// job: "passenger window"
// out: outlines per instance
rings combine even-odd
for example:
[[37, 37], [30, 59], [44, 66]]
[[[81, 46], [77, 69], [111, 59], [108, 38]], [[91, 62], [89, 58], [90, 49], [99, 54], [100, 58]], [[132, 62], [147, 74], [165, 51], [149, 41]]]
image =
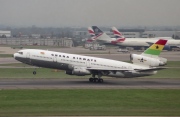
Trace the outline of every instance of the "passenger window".
[[58, 56], [61, 57], [61, 55]]
[[54, 56], [54, 54], [50, 54], [53, 56]]

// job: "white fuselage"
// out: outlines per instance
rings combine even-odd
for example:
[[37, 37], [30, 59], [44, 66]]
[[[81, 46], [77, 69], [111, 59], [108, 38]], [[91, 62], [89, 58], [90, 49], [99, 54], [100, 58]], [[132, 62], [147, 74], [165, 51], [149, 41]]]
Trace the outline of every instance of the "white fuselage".
[[[117, 42], [116, 45], [125, 46], [129, 46], [129, 47], [133, 46], [140, 47], [148, 47], [152, 44], [158, 41], [160, 38], [125, 38], [125, 40], [120, 42]], [[111, 38], [107, 35], [104, 33], [102, 35], [97, 38], [97, 41], [108, 43], [111, 43], [112, 41], [116, 41], [116, 38]], [[166, 45], [174, 47], [172, 46], [180, 46], [180, 40], [176, 40], [169, 38], [165, 37], [165, 39], [169, 40], [168, 41]], [[161, 38], [163, 38], [162, 36]]]
[[[126, 77], [127, 73], [133, 73], [135, 74], [134, 77], [138, 76], [151, 75], [157, 72], [153, 71], [147, 72], [137, 72], [133, 70], [136, 69], [147, 69], [150, 67], [148, 66], [137, 65], [133, 64], [124, 62], [113, 60], [101, 58], [85, 56], [73, 54], [64, 53], [51, 51], [42, 50], [32, 49], [24, 49], [26, 50], [21, 50], [17, 53], [13, 54], [15, 59], [24, 63], [36, 66], [43, 67], [58, 69], [67, 70], [73, 70], [74, 68], [75, 67], [82, 68], [85, 70], [89, 70], [90, 68], [90, 72], [94, 70], [101, 71], [107, 71], [111, 72], [107, 75], [111, 76], [118, 77]], [[116, 74], [113, 72], [110, 71], [117, 71]]]
[[[117, 44], [117, 45], [126, 46], [144, 46], [149, 47], [149, 43], [154, 43], [158, 41], [160, 39], [156, 38], [125, 38], [125, 41], [118, 43]], [[180, 40], [178, 40], [168, 39], [167, 44], [165, 45], [174, 46], [179, 46], [180, 44]]]

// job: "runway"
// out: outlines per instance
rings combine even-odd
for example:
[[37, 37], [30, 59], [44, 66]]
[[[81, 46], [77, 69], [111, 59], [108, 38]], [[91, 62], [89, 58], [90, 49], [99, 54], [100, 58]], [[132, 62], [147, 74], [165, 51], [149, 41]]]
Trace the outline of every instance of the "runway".
[[77, 79], [68, 78], [66, 79], [62, 78], [54, 79], [49, 78], [47, 79], [44, 78], [40, 79], [30, 78], [32, 79], [12, 78], [14, 79], [0, 79], [0, 87], [1, 91], [3, 89], [180, 89], [180, 79], [175, 79], [171, 78], [167, 79], [159, 78], [158, 79], [154, 78], [132, 78], [134, 79], [126, 78], [119, 79], [113, 78], [106, 78], [104, 79], [104, 83], [92, 83], [88, 81], [88, 79], [79, 78]]

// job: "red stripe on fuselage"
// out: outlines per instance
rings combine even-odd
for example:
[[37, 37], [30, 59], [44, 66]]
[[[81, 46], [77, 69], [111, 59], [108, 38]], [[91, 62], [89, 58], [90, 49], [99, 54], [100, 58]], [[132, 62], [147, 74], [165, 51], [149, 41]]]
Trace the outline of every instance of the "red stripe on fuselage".
[[115, 41], [111, 41], [112, 45], [113, 44], [121, 43], [125, 41], [125, 38], [119, 38]]

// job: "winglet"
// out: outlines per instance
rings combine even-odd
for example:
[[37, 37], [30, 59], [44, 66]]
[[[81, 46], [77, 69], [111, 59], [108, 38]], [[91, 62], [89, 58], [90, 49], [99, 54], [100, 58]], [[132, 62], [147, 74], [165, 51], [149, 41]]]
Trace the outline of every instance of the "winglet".
[[160, 38], [157, 42], [152, 45], [141, 54], [146, 55], [150, 55], [159, 56], [164, 47], [167, 42], [167, 40], [161, 39]]

